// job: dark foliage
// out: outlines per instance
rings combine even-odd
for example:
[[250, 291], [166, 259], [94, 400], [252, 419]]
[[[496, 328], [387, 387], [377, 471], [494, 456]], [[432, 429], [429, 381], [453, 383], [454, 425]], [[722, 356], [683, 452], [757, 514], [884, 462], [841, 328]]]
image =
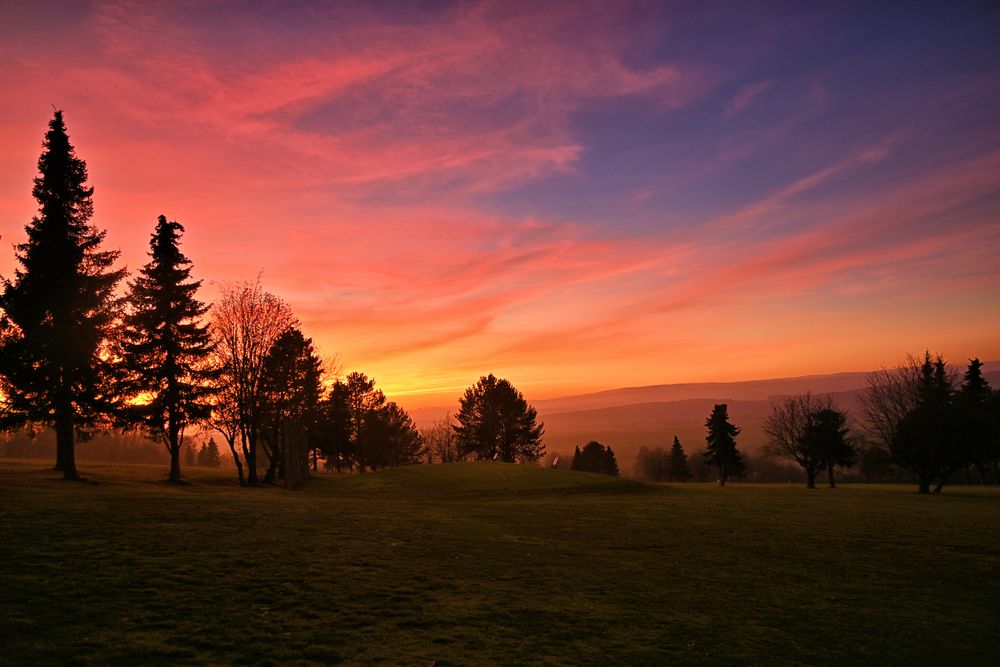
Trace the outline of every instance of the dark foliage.
[[508, 462], [523, 461], [535, 461], [544, 454], [544, 446], [541, 441], [544, 425], [536, 423], [537, 411], [526, 402], [522, 394], [507, 381], [489, 374], [467, 389], [460, 401], [460, 410], [457, 416], [459, 424], [454, 427], [458, 438], [459, 451], [464, 455], [483, 460], [496, 459]]
[[284, 479], [285, 451], [292, 431], [304, 433], [307, 438], [316, 437], [320, 413], [319, 405], [322, 392], [321, 379], [321, 363], [313, 348], [312, 340], [305, 337], [297, 327], [291, 327], [279, 336], [270, 349], [264, 360], [261, 407], [263, 416], [262, 442], [268, 457], [268, 466], [263, 479], [264, 483], [272, 483], [277, 479]]
[[677, 436], [674, 436], [673, 443], [671, 448], [669, 464], [671, 481], [682, 482], [690, 480], [692, 476], [691, 470], [687, 456]]
[[127, 301], [129, 309], [121, 333], [121, 352], [124, 362], [123, 398], [141, 400], [128, 405], [124, 412], [127, 422], [141, 427], [150, 439], [163, 442], [170, 456], [169, 480], [180, 481], [179, 457], [187, 427], [210, 416], [208, 397], [213, 393], [212, 382], [220, 373], [206, 363], [214, 347], [206, 324], [201, 321], [209, 307], [194, 297], [202, 282], [190, 280], [191, 262], [178, 248], [183, 226], [160, 215], [150, 243], [150, 260], [131, 284]]
[[768, 455], [794, 462], [805, 472], [807, 488], [814, 488], [817, 475], [822, 471], [826, 471], [830, 485], [835, 486], [834, 466], [851, 466], [855, 460], [854, 447], [847, 438], [846, 413], [837, 409], [829, 397], [819, 398], [808, 393], [787, 398], [773, 405], [772, 410], [764, 422], [764, 430], [770, 440], [765, 450]]
[[114, 410], [113, 365], [106, 349], [109, 331], [117, 316], [117, 304], [112, 295], [125, 270], [111, 270], [119, 252], [100, 250], [105, 234], [91, 224], [93, 188], [87, 186], [87, 168], [70, 143], [61, 111], [55, 112], [44, 141], [32, 193], [38, 204], [38, 214], [26, 225], [27, 241], [15, 247], [18, 264], [13, 281], [5, 278], [0, 303], [5, 315], [0, 322], [0, 369], [7, 406], [4, 422], [7, 427], [17, 427], [28, 421], [54, 425], [57, 439], [57, 466], [67, 479], [79, 479], [75, 463], [74, 432], [102, 421]]
[[214, 439], [210, 438], [208, 442], [203, 444], [197, 454], [196, 464], [205, 467], [217, 467], [221, 466], [222, 460], [221, 454], [217, 445]]
[[727, 404], [716, 404], [706, 422], [708, 433], [706, 437], [706, 450], [703, 456], [706, 463], [719, 469], [719, 484], [723, 486], [731, 475], [739, 475], [745, 467], [742, 457], [736, 446], [735, 438], [739, 435], [740, 429], [729, 422]]
[[375, 387], [375, 380], [359, 372], [353, 372], [343, 381], [336, 382], [324, 407], [323, 450], [327, 457], [327, 468], [356, 467], [361, 472], [387, 467], [418, 463], [423, 452], [421, 439], [409, 415], [396, 403], [387, 401], [383, 392]]
[[618, 476], [619, 470], [613, 450], [596, 441], [590, 441], [581, 450], [578, 446], [575, 451], [571, 467], [573, 470]]

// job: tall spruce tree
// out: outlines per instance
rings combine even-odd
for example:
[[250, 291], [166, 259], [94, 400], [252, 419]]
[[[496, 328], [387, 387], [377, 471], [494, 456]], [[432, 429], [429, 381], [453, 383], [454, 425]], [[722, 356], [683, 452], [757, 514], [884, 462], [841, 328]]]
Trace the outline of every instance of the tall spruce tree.
[[213, 348], [207, 324], [201, 322], [209, 307], [194, 297], [202, 282], [190, 278], [192, 264], [179, 248], [180, 237], [184, 230], [183, 225], [160, 215], [151, 239], [149, 255], [151, 259], [130, 286], [128, 299], [129, 309], [122, 332], [122, 354], [126, 371], [123, 392], [130, 398], [142, 397], [143, 401], [126, 407], [125, 414], [129, 422], [141, 426], [149, 438], [164, 443], [170, 456], [169, 481], [180, 481], [180, 454], [187, 426], [209, 417], [210, 406], [207, 400], [213, 390], [209, 384], [219, 373], [205, 363]]
[[4, 279], [0, 305], [4, 312], [0, 325], [0, 373], [10, 410], [5, 425], [16, 426], [29, 421], [54, 425], [57, 439], [56, 468], [63, 471], [65, 479], [80, 479], [75, 464], [74, 433], [106, 418], [113, 408], [112, 367], [109, 355], [105, 354], [109, 330], [116, 318], [118, 305], [112, 294], [126, 272], [111, 268], [120, 253], [100, 249], [106, 233], [91, 224], [93, 188], [88, 186], [86, 162], [78, 158], [68, 136], [61, 111], [56, 110], [49, 126], [38, 163], [39, 174], [34, 180], [33, 196], [38, 201], [38, 212], [26, 226], [27, 241], [15, 246], [18, 264], [13, 280]]
[[1000, 457], [1000, 439], [996, 435], [996, 415], [991, 413], [991, 405], [994, 401], [994, 393], [982, 371], [982, 362], [977, 358], [970, 360], [957, 397], [961, 413], [963, 448], [968, 462], [975, 466], [980, 476], [980, 480], [985, 480], [992, 463]]
[[742, 457], [736, 446], [735, 437], [740, 434], [740, 429], [729, 422], [727, 404], [716, 404], [706, 422], [708, 433], [706, 437], [707, 446], [704, 455], [705, 461], [708, 465], [719, 468], [719, 485], [724, 486], [729, 476], [741, 473], [745, 467]]

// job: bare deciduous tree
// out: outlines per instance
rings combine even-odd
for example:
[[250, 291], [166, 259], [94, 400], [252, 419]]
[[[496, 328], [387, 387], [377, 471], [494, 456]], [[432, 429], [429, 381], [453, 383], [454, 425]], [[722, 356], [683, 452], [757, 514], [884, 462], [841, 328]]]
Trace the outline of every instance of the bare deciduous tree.
[[441, 463], [459, 462], [463, 458], [459, 450], [456, 436], [454, 431], [452, 418], [449, 413], [447, 416], [436, 422], [432, 426], [421, 429], [421, 435], [427, 451], [428, 456], [431, 461], [435, 460]]
[[215, 427], [229, 442], [235, 458], [237, 433], [246, 469], [246, 484], [257, 484], [257, 446], [261, 430], [263, 393], [264, 362], [271, 347], [285, 331], [299, 325], [289, 306], [280, 298], [263, 290], [259, 275], [255, 280], [223, 283], [219, 301], [212, 307], [211, 314], [218, 361], [222, 370], [221, 390], [215, 406], [219, 412], [212, 417]]

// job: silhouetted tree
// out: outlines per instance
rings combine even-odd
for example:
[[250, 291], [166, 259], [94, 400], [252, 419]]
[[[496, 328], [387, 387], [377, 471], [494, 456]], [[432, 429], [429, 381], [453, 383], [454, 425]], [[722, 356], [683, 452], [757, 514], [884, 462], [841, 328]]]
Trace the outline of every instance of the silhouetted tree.
[[730, 475], [739, 475], [745, 467], [740, 453], [737, 448], [735, 438], [740, 434], [740, 429], [729, 422], [727, 404], [716, 404], [706, 422], [708, 433], [706, 437], [707, 446], [704, 455], [704, 462], [719, 469], [719, 484], [723, 487]]
[[544, 452], [544, 446], [541, 441], [544, 425], [536, 423], [537, 412], [509, 382], [489, 374], [467, 389], [460, 401], [460, 410], [457, 416], [458, 424], [454, 427], [461, 453], [480, 459], [498, 459], [506, 462], [525, 461], [536, 461]]
[[128, 406], [124, 413], [129, 423], [141, 426], [148, 437], [165, 445], [170, 457], [169, 481], [180, 481], [180, 453], [187, 427], [208, 417], [211, 409], [207, 399], [213, 390], [210, 384], [220, 373], [206, 363], [213, 348], [207, 325], [200, 320], [209, 308], [194, 297], [202, 281], [190, 281], [191, 262], [179, 249], [179, 239], [185, 228], [177, 222], [169, 222], [161, 214], [150, 242], [150, 260], [131, 284], [127, 301], [129, 308], [121, 334], [121, 352], [124, 360], [125, 378], [121, 386], [125, 397], [143, 399]]
[[834, 486], [833, 467], [837, 465], [851, 465], [854, 461], [854, 450], [846, 436], [846, 414], [837, 410], [830, 397], [820, 398], [807, 393], [787, 398], [773, 405], [771, 412], [764, 420], [763, 428], [770, 440], [764, 451], [769, 455], [797, 463], [804, 471], [808, 488], [815, 489], [815, 478], [821, 470], [827, 470], [830, 485]]
[[687, 456], [677, 436], [675, 434], [670, 454], [670, 480], [677, 482], [684, 482], [689, 480], [692, 475]]
[[633, 470], [634, 474], [640, 479], [657, 482], [668, 481], [671, 477], [671, 460], [670, 455], [663, 447], [652, 449], [642, 446], [637, 454]]
[[210, 438], [208, 442], [203, 444], [200, 449], [197, 456], [197, 465], [207, 467], [219, 467], [221, 464], [221, 455], [218, 447], [214, 439]]
[[354, 460], [360, 472], [365, 472], [366, 469], [376, 470], [375, 436], [377, 429], [377, 414], [385, 405], [386, 399], [382, 391], [375, 388], [375, 380], [360, 372], [352, 372], [346, 377], [347, 403], [349, 414], [349, 429], [351, 436], [351, 446]]
[[65, 479], [80, 479], [75, 464], [74, 433], [107, 417], [113, 409], [113, 361], [107, 353], [108, 332], [117, 316], [117, 304], [112, 295], [125, 270], [110, 270], [120, 253], [100, 249], [106, 233], [91, 225], [93, 188], [87, 186], [87, 169], [69, 141], [61, 110], [55, 112], [44, 140], [32, 194], [38, 203], [38, 214], [26, 225], [27, 241], [15, 246], [17, 263], [14, 280], [4, 279], [0, 305], [4, 313], [0, 323], [0, 374], [9, 411], [3, 424], [10, 429], [30, 421], [54, 425], [57, 442], [56, 468], [63, 471]]
[[607, 447], [596, 441], [590, 441], [581, 450], [578, 446], [575, 451], [572, 467], [573, 470], [610, 475], [615, 476], [619, 475], [619, 470], [615, 456], [611, 448]]
[[847, 436], [847, 414], [831, 406], [820, 409], [815, 412], [806, 428], [807, 448], [816, 451], [818, 456], [823, 463], [827, 473], [828, 483], [831, 488], [835, 487], [834, 467], [850, 467], [856, 462], [856, 453], [853, 445]]
[[269, 460], [263, 481], [272, 484], [276, 478], [284, 479], [284, 461], [289, 427], [293, 423], [305, 432], [306, 437], [315, 437], [319, 415], [319, 405], [322, 392], [321, 379], [321, 363], [313, 348], [311, 339], [306, 338], [297, 327], [291, 327], [279, 336], [269, 350], [265, 359], [261, 386], [262, 396], [262, 409], [265, 427], [262, 433], [262, 441]]
[[1000, 457], [1000, 438], [997, 433], [997, 415], [992, 408], [996, 396], [982, 372], [982, 363], [976, 358], [970, 361], [963, 379], [957, 398], [962, 415], [962, 449], [967, 455], [968, 462], [976, 467], [981, 480], [985, 481], [989, 470]]
[[354, 451], [352, 423], [352, 414], [349, 399], [349, 389], [346, 382], [337, 380], [333, 385], [327, 398], [321, 406], [321, 447], [326, 460], [326, 468], [340, 471], [344, 466], [353, 467]]
[[368, 415], [367, 436], [367, 461], [371, 468], [407, 465], [419, 463], [423, 450], [421, 438], [407, 412], [396, 403], [389, 401]]
[[961, 416], [954, 403], [954, 390], [943, 359], [939, 356], [932, 362], [930, 354], [926, 352], [924, 362], [920, 368], [920, 382], [918, 392], [918, 402], [914, 410], [905, 416], [900, 424], [890, 450], [897, 461], [913, 469], [920, 479], [920, 493], [928, 493], [931, 481], [938, 480], [934, 492], [939, 493], [949, 476], [961, 467], [964, 462], [962, 447]]
[[257, 447], [264, 421], [265, 381], [264, 365], [268, 352], [282, 334], [298, 324], [287, 304], [279, 298], [263, 290], [258, 276], [257, 280], [223, 284], [220, 300], [211, 309], [212, 332], [218, 353], [216, 357], [221, 368], [219, 401], [213, 406], [212, 425], [225, 437], [233, 436], [231, 447], [238, 470], [241, 470], [235, 443], [237, 436], [247, 469], [246, 484], [257, 484]]

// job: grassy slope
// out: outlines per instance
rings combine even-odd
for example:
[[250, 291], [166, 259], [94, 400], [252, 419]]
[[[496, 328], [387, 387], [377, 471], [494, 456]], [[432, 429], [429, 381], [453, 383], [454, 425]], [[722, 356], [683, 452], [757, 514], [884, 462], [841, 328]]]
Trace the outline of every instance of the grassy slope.
[[739, 662], [826, 663], [849, 661], [892, 663], [990, 663], [1000, 649], [996, 620], [1000, 615], [1000, 495], [991, 489], [950, 489], [942, 497], [920, 497], [908, 488], [847, 488], [809, 492], [801, 488], [677, 486], [659, 487], [579, 473], [495, 464], [466, 464], [398, 469], [370, 476], [317, 478], [303, 491], [234, 488], [228, 474], [194, 469], [187, 486], [169, 487], [160, 482], [165, 470], [138, 466], [88, 466], [83, 469], [98, 484], [63, 483], [41, 465], [1, 461], [0, 471], [0, 663], [227, 663], [389, 662], [401, 664], [550, 663], [642, 664]]

